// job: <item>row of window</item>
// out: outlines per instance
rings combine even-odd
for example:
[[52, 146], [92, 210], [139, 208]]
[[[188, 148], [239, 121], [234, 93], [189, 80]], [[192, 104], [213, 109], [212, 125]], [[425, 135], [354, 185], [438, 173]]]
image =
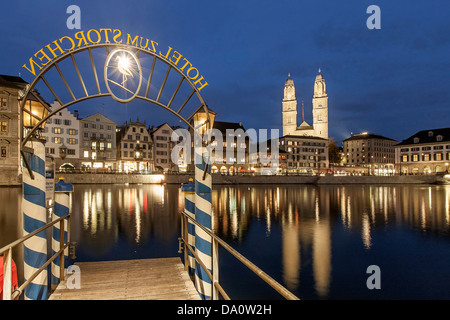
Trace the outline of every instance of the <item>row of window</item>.
[[301, 141], [293, 141], [289, 140], [285, 142], [283, 139], [281, 142], [280, 140], [280, 145], [288, 145], [301, 146], [299, 145], [308, 146], [314, 146], [325, 147], [326, 145], [326, 143], [317, 142]]
[[[83, 127], [86, 128], [97, 129], [97, 124], [90, 124], [90, 126], [89, 127], [89, 123], [83, 123]], [[98, 129], [103, 130], [105, 129], [105, 125], [101, 124], [99, 124], [98, 127]], [[111, 125], [108, 125], [106, 126], [107, 130], [111, 130], [113, 129]], [[57, 120], [56, 118], [55, 120]], [[64, 121], [66, 121], [65, 119]], [[69, 119], [68, 121], [70, 121]]]
[[[60, 137], [52, 137], [50, 141], [53, 143], [58, 144], [62, 144], [63, 142], [64, 144], [64, 139]], [[73, 145], [78, 144], [78, 139], [74, 138], [66, 138], [66, 140], [65, 142], [68, 143], [69, 145]]]
[[[69, 135], [76, 135], [78, 134], [78, 130], [76, 129], [66, 129], [65, 131], [64, 128], [58, 127], [53, 127], [52, 129], [51, 127], [51, 132], [55, 134], [64, 134], [64, 131]], [[46, 126], [45, 129], [46, 134], [49, 130], [49, 127]]]
[[421, 155], [417, 154], [407, 155], [402, 155], [401, 158], [401, 162], [414, 162], [425, 161], [423, 162], [432, 161], [437, 161], [450, 160], [450, 152], [449, 152], [444, 155], [444, 153], [436, 153], [432, 154], [430, 153], [426, 153]]
[[[56, 154], [55, 149], [56, 148], [52, 148], [47, 147], [45, 148], [46, 152], [46, 153], [51, 154]], [[74, 155], [76, 154], [76, 150], [74, 149], [70, 149], [68, 148], [66, 152], [67, 152], [67, 155]], [[59, 155], [59, 150], [58, 153]]]
[[122, 151], [122, 157], [126, 158], [129, 157], [130, 157], [134, 158], [136, 154], [137, 157], [142, 156], [143, 158], [147, 158], [147, 154], [149, 159], [152, 159], [152, 153], [150, 152], [144, 152], [137, 154], [133, 151], [127, 152], [129, 151]]
[[325, 151], [325, 149], [317, 148], [295, 148], [289, 147], [288, 150], [288, 152], [298, 153], [302, 152], [309, 153], [324, 153]]
[[421, 151], [438, 150], [443, 150], [445, 146], [445, 149], [450, 149], [450, 145], [445, 145], [447, 146], [441, 145], [437, 145], [439, 146], [425, 146], [421, 147], [405, 148], [401, 148], [400, 151], [403, 152], [409, 152], [409, 151], [413, 152], [423, 150]]
[[[127, 135], [127, 140], [139, 141], [141, 140], [141, 136], [139, 135], [135, 135], [135, 139], [133, 139], [133, 135]], [[143, 139], [143, 141], [147, 141], [149, 140], [148, 137], [149, 136], [144, 136]]]
[[[70, 126], [72, 123], [72, 121], [67, 119], [49, 118], [46, 122], [46, 124], [53, 124], [51, 123], [58, 125], [65, 124], [63, 125]], [[60, 114], [61, 116], [61, 113]]]
[[[129, 143], [129, 145], [128, 147], [128, 143], [122, 143], [123, 148], [125, 149], [130, 148], [130, 149], [134, 149], [134, 143]], [[143, 150], [147, 149], [147, 144], [136, 144], [136, 148], [141, 148], [141, 146]], [[148, 148], [151, 149], [151, 146]]]

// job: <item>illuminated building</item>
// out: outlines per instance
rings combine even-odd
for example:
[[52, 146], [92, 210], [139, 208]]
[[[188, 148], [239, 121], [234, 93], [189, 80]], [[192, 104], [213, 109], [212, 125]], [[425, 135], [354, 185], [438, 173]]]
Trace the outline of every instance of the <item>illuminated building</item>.
[[139, 118], [137, 118], [136, 122], [125, 123], [122, 127], [118, 128], [116, 135], [117, 137], [117, 169], [121, 172], [150, 172], [154, 171], [153, 152], [153, 142], [146, 126], [146, 122], [142, 123], [139, 122]]
[[396, 170], [404, 174], [427, 174], [448, 172], [450, 160], [450, 128], [443, 128], [439, 129], [432, 129], [420, 131], [399, 143], [395, 147], [395, 154]]
[[80, 122], [82, 144], [80, 146], [80, 154], [82, 162], [82, 167], [86, 168], [89, 167], [97, 169], [112, 170], [116, 170], [116, 123], [99, 113], [98, 113], [91, 116], [81, 119]]
[[355, 134], [343, 141], [343, 146], [344, 162], [347, 167], [354, 167], [356, 166], [364, 168], [363, 173], [370, 175], [390, 175], [394, 174], [395, 151], [394, 146], [398, 141], [378, 135], [365, 132], [360, 134]]

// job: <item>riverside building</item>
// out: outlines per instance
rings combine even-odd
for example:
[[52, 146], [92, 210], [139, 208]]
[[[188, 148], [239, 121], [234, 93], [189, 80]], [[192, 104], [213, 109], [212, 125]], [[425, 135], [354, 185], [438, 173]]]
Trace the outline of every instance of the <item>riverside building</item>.
[[431, 174], [449, 172], [450, 156], [450, 128], [441, 128], [439, 129], [430, 129], [420, 131], [399, 143], [395, 147], [396, 170], [404, 174]]
[[394, 140], [380, 135], [365, 133], [355, 134], [343, 141], [343, 162], [346, 167], [354, 167], [356, 171], [369, 175], [393, 175], [395, 171], [394, 165], [395, 163], [395, 150], [394, 146], [398, 143]]

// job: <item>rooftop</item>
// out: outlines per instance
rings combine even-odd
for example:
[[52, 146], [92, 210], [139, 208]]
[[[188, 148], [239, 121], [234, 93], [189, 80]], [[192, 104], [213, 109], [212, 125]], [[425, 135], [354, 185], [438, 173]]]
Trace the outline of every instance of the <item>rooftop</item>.
[[433, 129], [423, 130], [416, 133], [408, 138], [397, 144], [398, 145], [407, 145], [428, 143], [445, 142], [450, 142], [450, 128], [442, 128], [438, 129]]

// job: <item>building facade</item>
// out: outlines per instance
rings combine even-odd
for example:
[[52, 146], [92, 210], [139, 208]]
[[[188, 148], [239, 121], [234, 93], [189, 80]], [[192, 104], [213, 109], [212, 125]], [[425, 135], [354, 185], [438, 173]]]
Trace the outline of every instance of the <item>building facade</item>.
[[21, 115], [20, 117], [19, 92], [25, 89], [28, 83], [19, 77], [4, 75], [0, 75], [0, 169], [2, 173], [0, 175], [0, 185], [16, 185], [21, 183], [20, 174], [21, 170], [20, 157], [20, 143], [19, 138]]
[[137, 118], [136, 122], [125, 123], [122, 127], [118, 128], [116, 135], [117, 139], [117, 152], [116, 156], [117, 160], [117, 170], [120, 172], [132, 172], [149, 173], [155, 171], [153, 153], [153, 142], [146, 125], [146, 122], [142, 123], [139, 122], [139, 118]]
[[[46, 140], [45, 147], [46, 153], [54, 158], [56, 170], [72, 170], [80, 168], [80, 132], [80, 122], [77, 117], [77, 113], [74, 114], [66, 108], [53, 115], [46, 123], [45, 130], [43, 134]], [[61, 105], [56, 101], [50, 105], [52, 110], [58, 109]]]
[[294, 82], [289, 75], [284, 87], [284, 95], [282, 103], [283, 136], [316, 136], [324, 139], [328, 139], [328, 96], [326, 90], [326, 82], [319, 68], [319, 73], [316, 77], [314, 85], [314, 92], [312, 100], [312, 106], [313, 124], [309, 125], [305, 120], [304, 115], [304, 105], [302, 102], [302, 121], [299, 127], [297, 125], [297, 101]]
[[395, 147], [396, 170], [402, 174], [428, 174], [449, 172], [450, 156], [450, 128], [442, 128], [440, 129], [433, 129], [420, 131], [399, 143]]
[[153, 141], [153, 155], [155, 170], [159, 172], [178, 171], [178, 164], [173, 163], [171, 157], [171, 152], [174, 146], [176, 141], [172, 141], [172, 134], [174, 130], [171, 126], [165, 123], [157, 127], [150, 128], [150, 134]]
[[355, 134], [343, 141], [343, 164], [347, 167], [361, 168], [362, 169], [357, 171], [369, 175], [391, 175], [395, 173], [395, 149], [394, 147], [397, 143], [397, 141], [380, 135], [372, 134], [366, 132], [359, 134]]
[[95, 169], [107, 171], [108, 170], [117, 170], [116, 161], [116, 123], [99, 113], [89, 116], [80, 120], [81, 137], [82, 143], [80, 146], [80, 153], [82, 169]]
[[324, 138], [309, 136], [285, 135], [279, 139], [279, 148], [287, 153], [286, 156], [285, 163], [281, 163], [283, 173], [292, 173], [301, 174], [306, 173], [323, 174], [327, 172], [329, 165], [328, 140]]
[[241, 122], [237, 123], [220, 121], [214, 121], [213, 128], [221, 133], [222, 137], [222, 141], [213, 141], [210, 146], [217, 147], [218, 143], [222, 143], [223, 148], [221, 154], [215, 152], [216, 148], [214, 150], [212, 154], [215, 160], [211, 167], [211, 173], [233, 174], [253, 171], [249, 159], [249, 149], [250, 141]]

